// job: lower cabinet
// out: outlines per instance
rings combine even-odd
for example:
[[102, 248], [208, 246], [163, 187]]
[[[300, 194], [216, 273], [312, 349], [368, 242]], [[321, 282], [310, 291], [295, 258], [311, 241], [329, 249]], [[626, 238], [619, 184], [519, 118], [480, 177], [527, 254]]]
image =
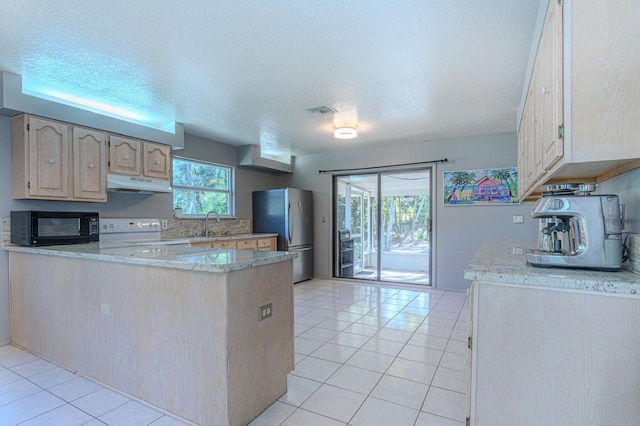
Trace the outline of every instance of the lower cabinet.
[[257, 250], [257, 239], [242, 239], [236, 241], [237, 249], [242, 250]]
[[640, 416], [640, 405], [637, 400], [640, 393], [640, 364], [638, 360], [640, 342], [640, 298], [636, 295], [501, 284], [476, 281], [471, 287], [469, 385], [467, 413], [470, 425], [517, 425], [521, 426], [558, 425], [636, 425]]
[[269, 237], [267, 238], [259, 238], [257, 241], [257, 249], [261, 251], [277, 251], [277, 237]]
[[252, 238], [246, 238], [238, 239], [230, 238], [222, 240], [208, 241], [197, 241], [191, 242], [191, 247], [217, 248], [226, 249], [251, 250], [268, 251], [277, 251], [277, 237], [273, 236], [274, 237]]
[[213, 248], [234, 249], [238, 248], [235, 240], [231, 240], [229, 241], [215, 241], [210, 243], [210, 247]]

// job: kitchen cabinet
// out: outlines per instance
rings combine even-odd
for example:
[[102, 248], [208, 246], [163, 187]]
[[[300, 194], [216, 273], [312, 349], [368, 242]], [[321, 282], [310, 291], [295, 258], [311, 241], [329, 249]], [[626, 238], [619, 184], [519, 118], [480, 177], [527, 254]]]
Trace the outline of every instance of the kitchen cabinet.
[[563, 268], [536, 268], [527, 264], [527, 249], [538, 248], [537, 240], [488, 240], [483, 242], [464, 271], [464, 278], [472, 281], [469, 297], [468, 371], [467, 414], [469, 424], [474, 426], [515, 425], [522, 426], [555, 425], [637, 425], [640, 412], [637, 397], [640, 393], [640, 365], [637, 361], [640, 336], [640, 275], [624, 270], [617, 272]]
[[76, 127], [74, 126], [72, 136], [73, 168], [73, 197], [77, 199], [102, 201], [106, 201], [106, 136], [104, 132]]
[[[78, 250], [39, 250], [16, 247], [8, 253], [12, 340], [14, 344], [70, 370], [180, 417], [183, 424], [239, 426], [248, 424], [287, 392], [287, 375], [294, 367], [292, 256], [281, 252], [258, 257], [248, 252], [240, 252], [233, 256], [190, 256], [187, 247], [158, 256], [150, 256], [147, 249], [125, 249], [119, 254], [100, 254], [100, 249], [88, 249], [94, 253], [90, 258], [78, 259]], [[270, 317], [260, 321], [257, 314], [266, 303], [272, 307]], [[110, 310], [106, 316], [97, 303], [105, 303]]]
[[600, 0], [586, 2], [550, 0], [539, 42], [535, 44], [537, 51], [520, 123], [518, 138], [518, 159], [521, 184], [520, 199], [539, 194], [545, 184], [570, 180], [589, 182], [598, 182], [640, 166], [640, 145], [636, 140], [640, 130], [640, 86], [637, 81], [637, 71], [640, 67], [640, 51], [636, 47], [640, 32], [635, 17], [640, 16], [640, 3], [634, 0], [611, 2]]
[[109, 140], [109, 172], [111, 173], [134, 176], [139, 176], [169, 180], [171, 171], [170, 146], [114, 135], [110, 135]]
[[105, 133], [35, 116], [23, 114], [12, 119], [12, 190], [14, 199], [30, 199], [99, 202], [106, 202], [106, 164]]
[[261, 251], [277, 251], [277, 237], [273, 236], [275, 237], [261, 238], [257, 239], [257, 249]]
[[467, 412], [470, 426], [515, 425], [527, 426], [550, 425], [636, 425], [640, 414], [637, 396], [640, 392], [640, 364], [636, 363], [640, 339], [640, 326], [637, 320], [640, 314], [640, 300], [637, 295], [600, 292], [477, 281], [471, 287], [471, 312], [469, 340], [469, 384]]
[[147, 142], [143, 142], [143, 175], [145, 176], [162, 179], [170, 179], [171, 168], [170, 147], [165, 145]]
[[238, 238], [230, 237], [226, 237], [223, 239], [218, 239], [210, 241], [191, 241], [191, 247], [217, 248], [226, 249], [251, 250], [268, 251], [277, 251], [277, 237], [273, 236], [274, 237], [236, 237]]
[[210, 243], [210, 247], [213, 248], [233, 249], [237, 249], [237, 245], [235, 240], [231, 240], [229, 241], [215, 241]]
[[244, 250], [257, 250], [257, 239], [242, 239], [236, 241], [237, 247], [237, 249]]
[[212, 248], [233, 249], [235, 250], [237, 248], [235, 240], [231, 240], [224, 241], [219, 241], [191, 242], [191, 246], [193, 247]]

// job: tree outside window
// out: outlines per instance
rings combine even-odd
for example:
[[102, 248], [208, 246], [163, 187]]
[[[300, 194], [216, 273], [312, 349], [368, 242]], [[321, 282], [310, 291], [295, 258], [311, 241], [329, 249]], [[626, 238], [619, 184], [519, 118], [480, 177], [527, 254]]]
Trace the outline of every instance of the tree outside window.
[[233, 171], [232, 167], [177, 157], [173, 157], [173, 181], [173, 202], [174, 208], [182, 208], [182, 215], [204, 215], [211, 211], [215, 212], [220, 216], [232, 216], [234, 207], [233, 178]]

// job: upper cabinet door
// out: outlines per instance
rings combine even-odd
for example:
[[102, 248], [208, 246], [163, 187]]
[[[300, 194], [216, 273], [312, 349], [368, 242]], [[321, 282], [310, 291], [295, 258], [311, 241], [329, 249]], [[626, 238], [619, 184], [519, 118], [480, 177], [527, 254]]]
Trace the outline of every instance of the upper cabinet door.
[[169, 179], [170, 177], [171, 164], [170, 153], [170, 146], [150, 143], [145, 143], [144, 146], [143, 171], [144, 176], [165, 179]]
[[83, 199], [98, 200], [106, 201], [107, 196], [106, 191], [106, 136], [104, 132], [96, 131], [82, 128], [74, 127], [72, 136], [73, 146], [74, 197]]
[[69, 164], [70, 160], [69, 141], [69, 127], [65, 124], [33, 117], [29, 117], [28, 126], [29, 160], [29, 194], [33, 196], [56, 197], [65, 198], [69, 196]]
[[541, 114], [543, 135], [541, 139], [543, 160], [543, 169], [548, 170], [560, 160], [564, 154], [563, 135], [561, 129], [563, 125], [563, 90], [562, 69], [563, 65], [562, 56], [562, 15], [563, 7], [555, 2], [550, 2], [545, 22], [539, 50], [539, 54], [543, 65], [542, 83], [539, 94], [541, 101]]
[[110, 135], [109, 166], [109, 172], [113, 173], [129, 175], [141, 175], [141, 141]]

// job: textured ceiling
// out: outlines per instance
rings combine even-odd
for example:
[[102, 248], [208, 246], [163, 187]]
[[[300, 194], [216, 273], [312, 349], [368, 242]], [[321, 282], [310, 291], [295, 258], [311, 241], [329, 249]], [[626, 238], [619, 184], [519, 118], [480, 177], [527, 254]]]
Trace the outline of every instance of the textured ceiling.
[[[515, 130], [516, 110], [520, 102], [536, 16], [541, 0], [388, 0], [333, 0], [313, 1], [291, 0], [186, 0], [176, 1], [140, 0], [78, 1], [25, 0], [4, 2], [0, 7], [0, 70], [22, 75], [24, 84], [68, 94], [140, 114], [159, 126], [174, 121], [184, 123], [185, 132], [235, 145], [256, 144], [301, 155], [350, 148], [511, 131]], [[333, 139], [334, 121], [356, 122], [359, 134], [354, 140]], [[332, 115], [310, 114], [304, 108], [324, 104], [338, 111]]]

